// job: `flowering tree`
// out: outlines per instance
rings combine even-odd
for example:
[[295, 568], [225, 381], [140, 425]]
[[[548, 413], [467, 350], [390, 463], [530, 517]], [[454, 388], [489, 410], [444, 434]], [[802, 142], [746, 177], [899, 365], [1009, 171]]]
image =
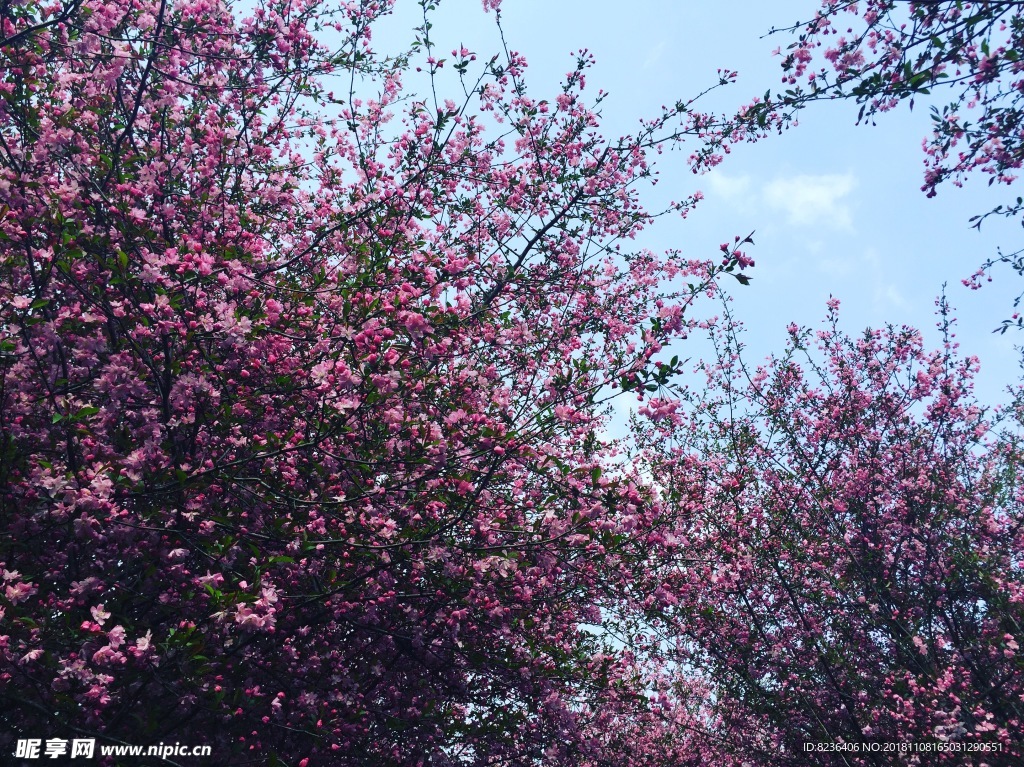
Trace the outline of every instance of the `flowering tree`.
[[[906, 328], [867, 332], [858, 340], [837, 331], [834, 306], [830, 326], [814, 336], [793, 326], [787, 353], [752, 371], [742, 363], [735, 334], [718, 334], [719, 362], [707, 365], [708, 391], [692, 400], [690, 412], [652, 404], [651, 469], [676, 513], [676, 556], [654, 572], [647, 588], [654, 611], [668, 617], [664, 649], [684, 673], [694, 669], [709, 679], [715, 692], [717, 723], [707, 729], [707, 751], [766, 765], [1019, 764], [1024, 751], [1024, 667], [1019, 650], [1024, 640], [1024, 487], [1020, 484], [1021, 432], [998, 430], [970, 396], [975, 360], [959, 358], [951, 342], [938, 352], [924, 352], [918, 332]], [[1020, 402], [1006, 416], [1019, 425]]]
[[[736, 258], [715, 266], [621, 248], [653, 218], [637, 202], [651, 151], [689, 138], [695, 170], [717, 161], [728, 128], [681, 101], [618, 142], [604, 140], [584, 92], [587, 54], [550, 101], [530, 97], [523, 83], [524, 61], [515, 53], [481, 62], [465, 47], [444, 56], [430, 39], [429, 2], [411, 47], [388, 57], [371, 48], [372, 31], [390, 2], [149, 0], [30, 2], [0, 6], [0, 747], [24, 737], [94, 737], [102, 744], [209, 743], [219, 764], [623, 764], [681, 747], [655, 735], [627, 739], [612, 733], [670, 717], [656, 713], [638, 656], [609, 637], [628, 634], [637, 610], [627, 600], [639, 564], [658, 558], [657, 507], [601, 431], [612, 390], [657, 388], [674, 370], [651, 361], [662, 345], [691, 327], [691, 305]], [[426, 98], [405, 90], [416, 77], [426, 78]]]

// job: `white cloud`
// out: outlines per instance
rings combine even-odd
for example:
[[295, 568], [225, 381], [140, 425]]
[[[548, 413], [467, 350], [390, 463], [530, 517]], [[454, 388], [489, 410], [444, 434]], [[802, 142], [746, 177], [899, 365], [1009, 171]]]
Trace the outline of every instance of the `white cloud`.
[[890, 283], [876, 287], [875, 294], [875, 298], [876, 302], [885, 306], [889, 306], [904, 310], [908, 310], [910, 305], [896, 286]]
[[667, 46], [667, 42], [663, 40], [651, 48], [642, 66], [643, 69], [649, 69], [659, 62]]
[[887, 311], [896, 310], [905, 311], [910, 308], [910, 304], [895, 283], [891, 281], [890, 276], [884, 267], [882, 257], [876, 248], [868, 247], [864, 252], [862, 258], [864, 265], [863, 270], [873, 286], [873, 298], [876, 306]]
[[747, 197], [751, 186], [751, 180], [749, 176], [730, 177], [719, 171], [715, 171], [707, 176], [711, 192], [715, 195], [730, 200]]
[[803, 226], [824, 225], [832, 228], [848, 230], [852, 228], [852, 215], [846, 198], [856, 185], [856, 180], [852, 173], [841, 175], [836, 174], [820, 175], [800, 175], [788, 178], [778, 178], [765, 185], [762, 191], [764, 202], [771, 208], [786, 213], [790, 224]]
[[[820, 257], [815, 260], [815, 268], [820, 272], [834, 279], [848, 278], [855, 273], [857, 266], [855, 259], [848, 256], [836, 255], [832, 256]], [[819, 254], [823, 249], [818, 241], [807, 245], [807, 250], [813, 254]]]

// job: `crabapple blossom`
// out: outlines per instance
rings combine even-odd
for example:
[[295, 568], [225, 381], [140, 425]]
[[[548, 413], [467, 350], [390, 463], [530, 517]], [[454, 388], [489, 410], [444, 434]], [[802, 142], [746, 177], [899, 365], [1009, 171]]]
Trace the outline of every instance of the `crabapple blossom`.
[[[654, 725], [709, 716], [697, 703], [675, 706], [672, 688], [614, 635], [630, 636], [641, 608], [631, 596], [638, 569], [658, 548], [658, 507], [643, 479], [604, 432], [612, 395], [658, 388], [673, 371], [655, 362], [657, 351], [692, 328], [718, 274], [743, 267], [738, 256], [708, 263], [628, 249], [632, 239], [656, 217], [638, 199], [653, 158], [666, 144], [685, 144], [695, 172], [719, 163], [726, 145], [754, 134], [683, 99], [621, 139], [605, 140], [584, 78], [592, 60], [584, 50], [559, 92], [542, 99], [526, 89], [524, 58], [513, 51], [490, 59], [459, 48], [449, 69], [431, 37], [427, 1], [415, 40], [399, 56], [376, 53], [372, 32], [394, 4], [388, 0], [137, 0], [25, 1], [0, 10], [0, 738], [72, 735], [106, 742], [210, 745], [219, 765], [648, 764], [683, 746]], [[430, 77], [430, 86], [417, 94], [404, 83]], [[648, 407], [668, 418], [673, 409], [653, 400]], [[672, 208], [685, 214], [696, 195]]]

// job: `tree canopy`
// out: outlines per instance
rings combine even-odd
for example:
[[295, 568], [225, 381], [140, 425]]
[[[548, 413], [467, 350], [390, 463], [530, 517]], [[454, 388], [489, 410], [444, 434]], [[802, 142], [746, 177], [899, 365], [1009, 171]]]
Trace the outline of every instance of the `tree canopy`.
[[[610, 395], [657, 386], [673, 372], [653, 357], [699, 319], [691, 307], [738, 258], [712, 264], [628, 249], [629, 241], [653, 219], [637, 199], [653, 150], [686, 141], [695, 168], [714, 161], [725, 139], [723, 124], [682, 101], [645, 123], [639, 135], [606, 141], [585, 90], [586, 52], [555, 95], [533, 98], [524, 84], [525, 61], [513, 51], [481, 61], [468, 48], [438, 52], [430, 38], [430, 3], [415, 37], [400, 55], [376, 54], [371, 33], [392, 4], [370, 0], [339, 4], [270, 0], [249, 5], [198, 0], [3, 4], [0, 49], [0, 568], [2, 579], [0, 748], [41, 732], [86, 735], [106, 744], [170, 741], [211, 745], [220, 764], [518, 764], [620, 761], [649, 747], [611, 734], [653, 716], [636, 656], [610, 638], [636, 614], [628, 596], [636, 574], [657, 551], [655, 505], [603, 430]], [[409, 93], [402, 83], [420, 70], [430, 76], [431, 92]]]
[[1013, 764], [1020, 761], [1024, 672], [1019, 653], [1024, 613], [1024, 576], [1019, 563], [1024, 544], [1024, 487], [1021, 483], [1020, 400], [998, 421], [991, 421], [970, 392], [977, 359], [959, 356], [945, 316], [946, 347], [926, 352], [917, 330], [891, 327], [851, 338], [839, 330], [836, 301], [826, 327], [816, 333], [791, 326], [789, 348], [760, 367], [747, 366], [739, 332], [728, 325], [716, 332], [717, 360], [706, 365], [708, 387], [689, 394], [689, 407], [679, 407], [647, 425], [650, 469], [676, 515], [677, 556], [656, 571], [650, 590], [665, 609], [669, 653], [683, 669], [697, 669], [714, 681], [720, 700], [721, 724], [707, 738], [708, 753], [726, 752], [765, 765]]

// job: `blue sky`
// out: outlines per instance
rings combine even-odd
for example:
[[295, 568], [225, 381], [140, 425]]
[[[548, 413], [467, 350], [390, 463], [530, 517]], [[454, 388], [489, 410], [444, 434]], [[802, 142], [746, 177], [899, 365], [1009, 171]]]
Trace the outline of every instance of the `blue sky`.
[[[857, 106], [851, 102], [818, 103], [803, 113], [798, 127], [753, 145], [738, 146], [713, 173], [695, 178], [685, 167], [685, 154], [668, 152], [660, 158], [661, 182], [648, 198], [653, 209], [660, 200], [681, 199], [699, 188], [706, 198], [685, 220], [661, 218], [640, 243], [655, 250], [678, 248], [691, 257], [715, 257], [719, 243], [755, 231], [753, 285], [732, 285], [733, 311], [748, 326], [748, 357], [758, 359], [783, 347], [788, 322], [816, 326], [824, 316], [829, 295], [840, 298], [842, 325], [851, 333], [888, 323], [918, 326], [932, 346], [939, 344], [933, 305], [944, 284], [956, 312], [961, 350], [982, 359], [977, 391], [983, 403], [1003, 402], [1005, 388], [1019, 379], [1021, 334], [991, 332], [1010, 312], [1021, 281], [1008, 270], [996, 271], [996, 281], [975, 292], [960, 283], [1001, 246], [1006, 252], [1019, 248], [1020, 226], [1014, 222], [990, 219], [978, 233], [967, 220], [1022, 192], [1018, 189], [988, 188], [980, 177], [962, 188], [942, 187], [938, 196], [928, 200], [920, 190], [923, 168], [921, 141], [930, 128], [926, 103], [880, 116], [877, 126], [855, 125]], [[526, 79], [534, 98], [553, 98], [563, 75], [573, 68], [573, 51], [587, 47], [598, 61], [588, 76], [588, 88], [610, 92], [602, 107], [604, 134], [612, 137], [634, 130], [640, 117], [656, 114], [660, 105], [692, 96], [715, 81], [718, 67], [739, 71], [737, 84], [715, 92], [704, 108], [728, 111], [779, 85], [781, 70], [772, 50], [791, 41], [786, 34], [763, 37], [774, 26], [784, 26], [814, 14], [815, 0], [764, 3], [637, 0], [627, 3], [602, 0], [505, 0], [501, 17], [508, 46], [523, 53], [530, 65]], [[462, 43], [484, 57], [499, 50], [492, 16], [483, 13], [479, 0], [450, 0], [437, 9], [433, 31], [442, 52]], [[398, 17], [381, 33], [408, 28], [411, 17]]]

